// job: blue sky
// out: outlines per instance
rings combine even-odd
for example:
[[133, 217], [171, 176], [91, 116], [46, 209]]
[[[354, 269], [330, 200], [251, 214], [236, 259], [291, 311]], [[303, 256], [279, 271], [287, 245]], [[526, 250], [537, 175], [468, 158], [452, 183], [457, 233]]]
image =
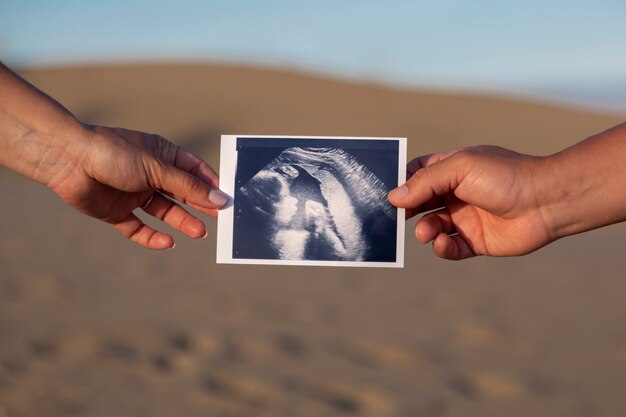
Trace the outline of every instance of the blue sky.
[[197, 61], [228, 61], [283, 67], [392, 84], [422, 87], [506, 92], [553, 97], [579, 103], [626, 109], [626, 1], [528, 0], [522, 2], [467, 0], [416, 1], [326, 0], [315, 1], [285, 0], [246, 1], [238, 0], [201, 1], [197, 0], [161, 1], [0, 0], [0, 58], [11, 65], [63, 64], [75, 62], [178, 59]]

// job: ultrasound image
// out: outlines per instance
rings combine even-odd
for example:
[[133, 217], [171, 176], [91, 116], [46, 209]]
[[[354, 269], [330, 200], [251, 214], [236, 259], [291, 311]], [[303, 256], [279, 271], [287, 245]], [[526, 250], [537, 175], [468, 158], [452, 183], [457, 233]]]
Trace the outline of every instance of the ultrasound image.
[[396, 256], [397, 210], [387, 202], [387, 192], [397, 185], [398, 144], [394, 141], [312, 140], [264, 139], [238, 138], [238, 158], [235, 197], [235, 218], [233, 232], [233, 258], [302, 260], [395, 262]]

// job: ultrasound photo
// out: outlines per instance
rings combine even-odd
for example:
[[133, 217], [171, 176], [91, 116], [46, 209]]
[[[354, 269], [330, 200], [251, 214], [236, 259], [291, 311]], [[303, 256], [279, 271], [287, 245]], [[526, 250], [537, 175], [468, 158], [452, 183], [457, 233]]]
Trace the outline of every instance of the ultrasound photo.
[[399, 237], [399, 211], [388, 202], [386, 193], [398, 185], [401, 141], [395, 139], [248, 137], [235, 137], [236, 168], [234, 176], [232, 217], [232, 260], [267, 260], [309, 263], [330, 262], [334, 264], [351, 263], [362, 265], [379, 263], [398, 266]]

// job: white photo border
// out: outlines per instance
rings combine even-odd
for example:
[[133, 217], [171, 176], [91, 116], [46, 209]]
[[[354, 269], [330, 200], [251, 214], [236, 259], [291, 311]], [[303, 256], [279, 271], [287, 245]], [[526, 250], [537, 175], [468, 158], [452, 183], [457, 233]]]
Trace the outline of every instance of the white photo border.
[[397, 208], [396, 262], [341, 261], [303, 260], [257, 259], [247, 259], [233, 258], [232, 254], [233, 248], [234, 205], [233, 197], [235, 193], [235, 180], [237, 168], [237, 151], [236, 146], [238, 138], [300, 139], [355, 140], [376, 140], [397, 141], [399, 145], [398, 172], [398, 185], [403, 184], [406, 180], [407, 150], [407, 139], [400, 137], [373, 137], [317, 136], [263, 135], [221, 135], [220, 162], [220, 190], [230, 196], [230, 202], [223, 208], [219, 210], [218, 217], [217, 240], [217, 264], [224, 264], [289, 265], [318, 266], [360, 267], [371, 267], [404, 268], [405, 236], [405, 209]]

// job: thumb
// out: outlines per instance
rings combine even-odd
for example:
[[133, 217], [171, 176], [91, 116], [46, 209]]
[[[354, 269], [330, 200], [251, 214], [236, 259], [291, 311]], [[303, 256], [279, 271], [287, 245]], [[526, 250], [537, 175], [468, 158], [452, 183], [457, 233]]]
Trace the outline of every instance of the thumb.
[[158, 189], [172, 196], [176, 199], [188, 205], [209, 209], [214, 209], [222, 207], [228, 202], [229, 197], [218, 189], [213, 187], [195, 176], [172, 165], [164, 163], [160, 161], [154, 161], [152, 169], [149, 169], [150, 183], [155, 185], [153, 188]]
[[460, 183], [465, 174], [465, 164], [460, 152], [418, 170], [415, 173], [406, 183], [390, 191], [388, 197], [390, 202], [394, 205], [401, 208], [418, 208], [426, 203], [454, 190]]

